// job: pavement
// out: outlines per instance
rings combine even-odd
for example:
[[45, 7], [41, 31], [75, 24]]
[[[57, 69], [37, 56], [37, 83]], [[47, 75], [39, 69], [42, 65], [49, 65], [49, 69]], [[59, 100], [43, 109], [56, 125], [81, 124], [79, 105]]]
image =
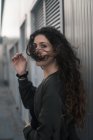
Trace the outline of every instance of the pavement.
[[11, 92], [10, 91], [8, 86], [1, 85], [0, 88], [0, 140], [24, 140], [23, 131], [22, 132], [24, 125], [19, 114], [18, 110], [16, 109], [16, 105], [13, 97]]

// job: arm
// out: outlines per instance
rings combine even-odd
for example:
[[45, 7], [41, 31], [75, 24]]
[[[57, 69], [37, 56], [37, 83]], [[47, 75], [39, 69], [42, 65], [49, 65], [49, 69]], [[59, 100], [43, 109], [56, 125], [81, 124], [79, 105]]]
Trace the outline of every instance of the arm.
[[33, 86], [32, 82], [31, 82], [27, 80], [29, 79], [25, 78], [22, 80], [19, 79], [18, 81], [19, 83], [19, 90], [23, 104], [24, 104], [25, 108], [29, 109], [33, 108], [34, 100], [34, 96], [36, 89], [37, 88]]
[[[14, 67], [17, 74], [15, 75], [17, 76], [19, 80], [18, 79], [19, 83], [19, 90], [23, 104], [24, 104], [25, 108], [30, 109], [30, 112], [33, 117], [34, 118], [35, 118], [34, 115], [35, 117], [34, 112], [34, 96], [36, 88], [32, 85], [32, 83], [28, 81], [27, 76], [28, 72], [26, 72], [27, 66], [27, 62], [26, 58], [21, 54], [23, 53], [16, 53], [14, 57], [12, 59], [12, 63]], [[35, 122], [34, 120], [33, 122]]]
[[31, 121], [31, 125], [33, 128], [33, 129], [37, 127], [37, 121], [36, 117], [34, 113], [34, 96], [36, 89], [37, 88], [32, 85], [32, 82], [28, 81], [27, 77], [28, 73], [27, 71], [26, 73], [20, 76], [19, 74], [16, 74], [17, 78], [18, 76], [19, 85], [19, 89], [22, 101], [25, 107], [25, 108], [29, 109], [30, 113], [32, 117]]
[[19, 83], [19, 90], [21, 97], [23, 103], [25, 107], [32, 110], [33, 106], [34, 94], [36, 89], [32, 84], [32, 83], [28, 81], [27, 76], [28, 73], [26, 72], [27, 66], [27, 61], [25, 57], [20, 53], [16, 53], [14, 57], [12, 58], [12, 62], [17, 74], [15, 75], [17, 76], [19, 80], [18, 79]]
[[36, 129], [32, 129], [31, 126], [28, 126], [28, 127], [24, 129], [24, 133], [26, 140], [51, 140], [51, 139], [53, 135], [54, 132], [56, 136], [56, 139], [58, 140], [59, 138], [58, 139], [59, 135], [60, 122], [61, 108], [61, 101], [57, 93], [56, 93], [57, 91], [55, 86], [55, 88], [50, 86], [47, 87], [45, 91], [44, 95], [42, 99], [42, 106], [38, 116], [38, 124], [39, 124], [37, 128]]

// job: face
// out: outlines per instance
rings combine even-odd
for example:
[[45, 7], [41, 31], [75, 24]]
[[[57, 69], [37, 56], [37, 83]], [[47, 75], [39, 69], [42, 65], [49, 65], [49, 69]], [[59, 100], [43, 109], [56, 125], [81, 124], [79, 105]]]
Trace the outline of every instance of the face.
[[54, 63], [54, 51], [52, 45], [44, 35], [37, 35], [34, 40], [34, 45], [36, 48], [36, 50], [37, 54], [41, 56], [42, 58], [43, 56], [43, 59], [39, 61], [36, 61], [36, 64], [39, 66], [44, 67], [49, 65], [53, 63]]

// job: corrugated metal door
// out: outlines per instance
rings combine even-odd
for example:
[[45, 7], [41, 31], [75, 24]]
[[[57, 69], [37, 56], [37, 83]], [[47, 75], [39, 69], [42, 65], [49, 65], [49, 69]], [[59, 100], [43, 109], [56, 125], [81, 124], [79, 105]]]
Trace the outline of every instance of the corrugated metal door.
[[26, 40], [26, 21], [24, 21], [20, 28], [20, 40], [22, 51], [25, 50]]
[[60, 30], [60, 26], [61, 28], [60, 23], [60, 17], [61, 19], [60, 12], [60, 1], [58, 0], [45, 0], [46, 5], [45, 3], [46, 13], [46, 25], [49, 26], [53, 26]]
[[60, 0], [39, 0], [36, 4], [34, 8], [32, 9], [31, 14], [31, 25], [32, 29], [31, 30], [32, 32], [46, 25], [47, 26], [53, 26], [59, 30], [63, 31], [63, 27], [62, 22], [63, 22], [62, 19], [63, 21], [63, 16], [62, 11], [63, 13], [62, 6], [62, 1]]
[[43, 25], [44, 27], [44, 18], [43, 5], [43, 0], [40, 0], [36, 5], [34, 8], [31, 12], [31, 21], [32, 25], [31, 23], [32, 30], [31, 28], [32, 32], [33, 32], [38, 29], [42, 27]]
[[82, 65], [82, 74], [84, 78], [86, 90], [87, 91], [88, 107], [88, 111], [86, 127], [84, 131], [84, 135], [82, 136], [81, 137], [82, 140], [93, 140], [93, 104], [93, 93], [92, 95], [93, 89], [93, 78], [92, 74], [93, 66], [92, 62], [93, 56], [93, 20], [92, 16], [93, 12], [93, 1], [91, 0], [64, 0], [64, 10], [65, 24], [65, 34], [70, 41], [75, 47], [76, 45], [76, 49], [80, 59], [81, 59]]

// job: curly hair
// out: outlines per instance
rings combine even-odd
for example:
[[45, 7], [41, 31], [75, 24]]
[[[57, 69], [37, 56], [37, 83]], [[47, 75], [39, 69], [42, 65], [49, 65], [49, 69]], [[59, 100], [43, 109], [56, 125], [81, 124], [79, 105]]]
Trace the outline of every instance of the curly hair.
[[77, 125], [81, 127], [82, 126], [84, 122], [85, 110], [85, 93], [83, 83], [81, 76], [80, 69], [80, 61], [77, 57], [74, 50], [71, 45], [67, 40], [65, 36], [59, 31], [53, 27], [44, 27], [34, 32], [30, 37], [30, 41], [29, 41], [27, 49], [28, 49], [29, 45], [33, 42], [35, 37], [40, 34], [45, 36], [49, 41], [52, 45], [54, 49], [56, 52], [56, 60], [59, 67], [60, 75], [60, 76], [63, 81], [62, 83], [64, 83], [64, 91], [65, 99], [66, 112], [71, 114], [72, 115], [74, 120]]

